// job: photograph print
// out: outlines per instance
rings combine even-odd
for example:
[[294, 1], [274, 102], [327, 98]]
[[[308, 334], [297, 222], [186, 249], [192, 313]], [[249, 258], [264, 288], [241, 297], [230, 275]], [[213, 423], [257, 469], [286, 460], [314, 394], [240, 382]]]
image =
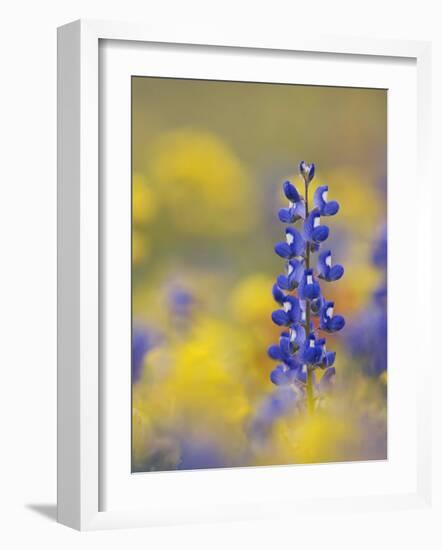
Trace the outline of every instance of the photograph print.
[[387, 90], [380, 89], [167, 78], [133, 76], [131, 84], [132, 150], [132, 472], [143, 472], [387, 460]]

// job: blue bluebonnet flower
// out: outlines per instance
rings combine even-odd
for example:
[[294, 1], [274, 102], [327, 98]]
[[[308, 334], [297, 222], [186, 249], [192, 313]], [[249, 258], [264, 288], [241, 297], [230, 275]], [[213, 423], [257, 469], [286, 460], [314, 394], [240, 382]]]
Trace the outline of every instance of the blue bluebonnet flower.
[[319, 298], [320, 294], [320, 287], [318, 283], [315, 278], [314, 274], [313, 269], [305, 269], [303, 275], [299, 284], [298, 291], [299, 297], [304, 300], [313, 300]]
[[373, 248], [372, 259], [373, 264], [383, 271], [383, 280], [379, 287], [373, 292], [371, 300], [365, 307], [346, 332], [346, 340], [349, 351], [358, 361], [364, 374], [371, 377], [377, 377], [387, 370], [387, 338], [388, 334], [387, 311], [387, 236], [386, 227], [383, 227], [380, 236], [376, 238]]
[[291, 227], [286, 227], [286, 242], [280, 242], [275, 245], [275, 252], [283, 258], [288, 259], [292, 259], [300, 256], [304, 253], [305, 247], [305, 243], [304, 239], [299, 231]]
[[298, 365], [293, 354], [305, 341], [305, 331], [301, 325], [292, 325], [289, 331], [282, 332], [279, 341], [279, 345], [273, 345], [268, 348], [268, 354], [272, 359], [282, 361], [292, 368], [298, 367]]
[[340, 315], [334, 315], [334, 302], [330, 301], [325, 301], [320, 314], [320, 328], [327, 332], [335, 332], [340, 330], [344, 327], [345, 323], [344, 317]]
[[329, 228], [325, 225], [321, 225], [320, 215], [321, 216], [319, 209], [315, 208], [310, 213], [307, 217], [304, 223], [304, 234], [309, 242], [316, 244], [319, 244], [327, 239], [329, 234]]
[[[334, 366], [336, 355], [335, 351], [327, 351], [325, 338], [317, 336], [319, 331], [327, 333], [339, 331], [345, 326], [345, 319], [340, 315], [333, 315], [333, 302], [327, 301], [322, 294], [317, 277], [329, 282], [339, 280], [343, 275], [344, 269], [340, 264], [331, 265], [331, 250], [324, 250], [319, 254], [316, 273], [311, 263], [311, 254], [319, 250], [322, 243], [328, 238], [329, 228], [321, 223], [321, 216], [332, 216], [338, 212], [339, 204], [335, 201], [327, 201], [328, 186], [319, 186], [314, 195], [314, 208], [309, 212], [308, 195], [308, 188], [315, 174], [315, 166], [302, 161], [299, 166], [301, 175], [304, 181], [305, 200], [291, 182], [284, 182], [283, 192], [290, 202], [289, 207], [279, 211], [278, 216], [284, 224], [292, 224], [299, 220], [304, 220], [302, 233], [290, 225], [285, 228], [286, 242], [280, 242], [275, 247], [275, 252], [286, 261], [286, 273], [279, 275], [273, 289], [273, 298], [283, 307], [271, 313], [274, 323], [285, 328], [280, 336], [279, 344], [270, 346], [268, 350], [269, 357], [279, 363], [271, 372], [270, 379], [277, 387], [296, 388], [298, 408], [303, 402], [311, 412], [315, 406], [315, 391], [319, 400], [335, 374]], [[324, 373], [319, 384], [315, 383], [314, 369], [322, 369]], [[296, 296], [289, 293], [296, 290]]]
[[289, 260], [286, 264], [286, 274], [280, 274], [277, 278], [277, 286], [281, 289], [290, 291], [295, 289], [299, 284], [301, 280], [302, 276], [304, 272], [303, 260], [292, 259], [294, 260]]
[[286, 295], [283, 299], [282, 304], [283, 308], [277, 310], [272, 313], [272, 319], [274, 323], [280, 326], [288, 326], [301, 320], [301, 309], [298, 298], [294, 296]]
[[322, 358], [323, 354], [323, 346], [324, 342], [316, 338], [313, 332], [309, 334], [301, 349], [299, 354], [301, 362], [305, 364], [311, 365], [315, 365], [319, 364]]
[[318, 255], [318, 261], [317, 265], [318, 277], [325, 280], [329, 282], [338, 280], [342, 277], [344, 273], [344, 269], [342, 265], [338, 264], [332, 265], [332, 256], [330, 250], [325, 250]]
[[293, 223], [302, 218], [305, 218], [305, 204], [295, 187], [287, 180], [283, 185], [283, 190], [286, 197], [289, 201], [289, 206], [286, 208], [281, 208], [278, 213], [279, 219], [284, 223]]
[[338, 212], [339, 208], [339, 203], [336, 201], [331, 201], [327, 202], [328, 185], [324, 185], [318, 187], [315, 192], [313, 201], [315, 206], [319, 211], [320, 215], [325, 216], [329, 216], [334, 215]]
[[304, 342], [306, 338], [306, 334], [304, 326], [300, 323], [290, 325], [289, 335], [288, 333], [289, 338], [293, 351], [297, 351]]

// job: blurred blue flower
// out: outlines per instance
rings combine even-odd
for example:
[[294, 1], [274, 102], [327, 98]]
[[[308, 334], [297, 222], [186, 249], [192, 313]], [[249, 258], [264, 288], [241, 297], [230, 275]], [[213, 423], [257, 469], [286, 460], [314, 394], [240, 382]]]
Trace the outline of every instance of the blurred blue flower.
[[373, 264], [377, 267], [382, 269], [386, 269], [387, 265], [388, 253], [387, 236], [387, 232], [386, 227], [383, 227], [380, 235], [375, 242], [373, 249], [372, 258]]
[[381, 233], [376, 239], [373, 247], [372, 260], [373, 264], [383, 271], [383, 280], [379, 287], [374, 291], [370, 303], [366, 305], [360, 315], [355, 318], [346, 335], [346, 340], [349, 351], [357, 360], [363, 372], [368, 376], [377, 377], [387, 370], [387, 344], [388, 334], [387, 311], [387, 234], [386, 227], [383, 227]]
[[177, 466], [177, 470], [185, 470], [204, 469], [230, 467], [234, 465], [227, 462], [225, 457], [218, 446], [213, 443], [209, 443], [198, 439], [187, 437], [180, 440], [180, 460]]
[[184, 287], [176, 285], [172, 285], [170, 289], [168, 294], [169, 304], [170, 310], [173, 315], [180, 318], [188, 318], [191, 314], [195, 304], [195, 299], [192, 293]]
[[144, 359], [148, 352], [155, 347], [158, 341], [158, 337], [152, 330], [140, 325], [135, 325], [132, 330], [132, 383], [136, 383], [141, 378]]
[[282, 385], [277, 387], [269, 394], [264, 397], [258, 406], [254, 415], [250, 422], [248, 430], [253, 439], [262, 440], [267, 436], [275, 421], [284, 416], [294, 411], [297, 404], [297, 397], [296, 392], [292, 386], [286, 386]]

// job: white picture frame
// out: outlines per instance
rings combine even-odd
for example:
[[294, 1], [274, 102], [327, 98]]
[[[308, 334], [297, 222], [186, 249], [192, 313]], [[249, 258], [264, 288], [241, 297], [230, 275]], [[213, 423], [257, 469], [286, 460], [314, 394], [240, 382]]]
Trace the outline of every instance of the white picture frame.
[[[421, 361], [419, 378], [407, 386], [417, 403], [413, 413], [413, 459], [394, 485], [365, 492], [351, 492], [362, 471], [345, 464], [327, 466], [347, 486], [343, 492], [331, 487], [326, 491], [314, 490], [309, 498], [306, 492], [298, 498], [271, 488], [293, 483], [291, 467], [277, 467], [197, 472], [164, 473], [152, 475], [149, 489], [142, 488], [141, 495], [149, 494], [145, 504], [140, 503], [140, 495], [132, 500], [137, 504], [129, 507], [128, 501], [135, 495], [129, 486], [149, 483], [126, 470], [113, 493], [112, 506], [108, 507], [103, 498], [103, 483], [109, 484], [125, 466], [124, 448], [120, 457], [117, 447], [108, 447], [105, 426], [107, 391], [118, 401], [119, 382], [102, 385], [103, 355], [100, 345], [104, 321], [102, 304], [106, 299], [106, 289], [102, 282], [108, 262], [103, 260], [103, 233], [110, 227], [100, 222], [104, 196], [100, 181], [100, 115], [104, 107], [100, 104], [101, 48], [105, 41], [125, 45], [126, 52], [119, 60], [126, 64], [131, 46], [166, 44], [172, 48], [171, 59], [178, 66], [180, 50], [204, 47], [204, 56], [210, 60], [211, 52], [228, 51], [229, 56], [265, 55], [282, 56], [298, 52], [315, 56], [326, 56], [324, 67], [334, 58], [362, 64], [371, 58], [391, 66], [402, 61], [413, 64], [417, 93], [413, 90], [407, 100], [416, 102], [417, 126], [409, 118], [413, 136], [389, 139], [394, 180], [403, 175], [404, 189], [413, 176], [394, 161], [394, 156], [406, 150], [408, 167], [419, 171], [419, 181], [428, 182], [430, 49], [429, 43], [332, 37], [306, 38], [299, 34], [268, 45], [263, 37], [245, 40], [237, 37], [186, 36], [186, 31], [167, 36], [148, 27], [117, 22], [77, 21], [59, 28], [58, 36], [58, 522], [80, 530], [153, 525], [283, 515], [286, 508], [302, 513], [331, 507], [344, 512], [356, 507], [362, 510], [429, 505], [431, 495], [430, 448], [430, 404], [424, 390], [429, 383], [431, 361]], [[427, 184], [419, 191], [425, 199], [415, 214], [419, 251], [419, 271], [412, 275], [419, 284], [413, 307], [423, 315], [430, 311], [430, 220], [431, 188]], [[155, 498], [164, 486], [169, 493], [175, 485], [187, 498], [173, 507]], [[390, 276], [396, 279], [406, 251], [397, 240], [398, 248], [389, 252]], [[322, 466], [297, 468], [297, 484], [306, 476], [315, 479], [327, 476]], [[221, 488], [232, 483], [249, 493], [246, 499], [221, 493]], [[397, 466], [392, 460], [390, 472], [380, 465], [376, 474], [390, 477]], [[418, 343], [420, 357], [429, 351], [424, 338]], [[404, 482], [411, 468], [415, 473], [415, 482], [409, 486]], [[197, 58], [193, 69], [201, 75], [206, 70]], [[111, 448], [118, 461], [106, 462], [105, 457]], [[399, 324], [401, 311], [390, 311]], [[115, 210], [118, 197], [105, 206]], [[397, 229], [404, 223], [398, 211]], [[127, 406], [127, 397], [121, 396], [121, 407]], [[218, 498], [210, 498], [212, 483]], [[254, 490], [258, 480], [262, 484], [259, 494]], [[118, 423], [125, 438], [124, 421]], [[408, 205], [405, 198], [401, 208]]]

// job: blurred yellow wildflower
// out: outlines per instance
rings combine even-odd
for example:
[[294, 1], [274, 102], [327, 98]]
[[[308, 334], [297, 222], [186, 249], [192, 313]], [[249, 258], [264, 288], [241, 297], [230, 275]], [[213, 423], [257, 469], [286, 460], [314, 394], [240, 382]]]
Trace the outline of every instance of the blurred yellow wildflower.
[[141, 232], [134, 227], [132, 234], [132, 261], [135, 266], [146, 260], [148, 258], [150, 251], [150, 244], [148, 239], [146, 235]]
[[225, 143], [216, 136], [208, 132], [189, 129], [179, 129], [162, 134], [150, 152], [149, 168], [153, 185], [162, 198], [162, 203], [170, 221], [180, 229], [190, 234], [207, 232], [213, 235], [238, 234], [249, 228], [256, 218], [256, 214], [253, 208], [254, 199], [249, 176], [245, 167]]
[[155, 194], [144, 175], [139, 172], [134, 172], [132, 182], [132, 209], [133, 223], [137, 225], [145, 225], [151, 222], [155, 218], [157, 211], [157, 199]]

